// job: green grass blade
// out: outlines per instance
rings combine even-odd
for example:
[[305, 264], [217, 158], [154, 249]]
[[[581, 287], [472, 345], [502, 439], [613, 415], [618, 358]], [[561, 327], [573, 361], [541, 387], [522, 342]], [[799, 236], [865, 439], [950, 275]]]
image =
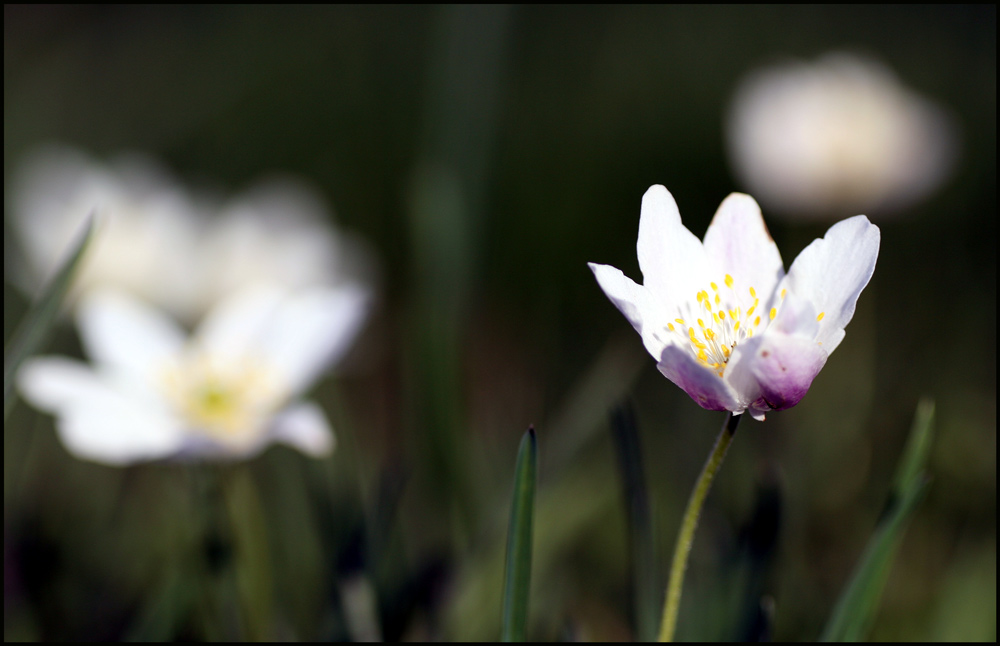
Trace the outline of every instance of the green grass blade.
[[637, 641], [656, 641], [659, 616], [661, 585], [657, 576], [658, 569], [655, 557], [655, 548], [648, 492], [646, 486], [637, 426], [633, 409], [627, 405], [620, 405], [613, 410], [611, 420], [612, 431], [625, 500], [630, 543], [630, 555], [635, 613], [635, 626]]
[[12, 340], [5, 349], [4, 366], [4, 418], [5, 422], [14, 402], [14, 378], [23, 360], [38, 351], [54, 324], [61, 304], [70, 286], [73, 275], [90, 242], [94, 226], [94, 218], [90, 216], [79, 233], [70, 253], [57, 273], [30, 309], [13, 335]]
[[536, 484], [537, 460], [537, 444], [534, 428], [529, 428], [522, 438], [519, 449], [515, 474], [513, 499], [508, 534], [503, 601], [502, 630], [502, 640], [506, 642], [521, 642], [525, 640], [530, 582], [533, 530], [533, 514]]
[[929, 481], [925, 469], [931, 446], [933, 431], [934, 404], [926, 400], [920, 403], [909, 438], [895, 476], [886, 507], [847, 587], [842, 594], [821, 637], [821, 641], [858, 641], [866, 638], [874, 619], [881, 595], [890, 571], [894, 555], [909, 520], [925, 492]]

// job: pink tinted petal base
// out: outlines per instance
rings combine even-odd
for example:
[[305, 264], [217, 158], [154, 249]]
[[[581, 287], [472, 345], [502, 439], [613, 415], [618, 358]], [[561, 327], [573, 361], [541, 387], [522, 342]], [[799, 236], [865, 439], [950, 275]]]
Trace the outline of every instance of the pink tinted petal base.
[[783, 410], [796, 405], [805, 395], [813, 380], [825, 364], [828, 355], [822, 347], [809, 338], [779, 334], [773, 334], [762, 337], [749, 366], [760, 387], [762, 401], [754, 401], [750, 408], [759, 409]]
[[694, 401], [707, 410], [736, 410], [737, 406], [736, 398], [731, 388], [711, 369], [701, 364], [685, 349], [675, 346], [668, 346], [662, 352], [658, 367], [661, 373], [687, 393]]

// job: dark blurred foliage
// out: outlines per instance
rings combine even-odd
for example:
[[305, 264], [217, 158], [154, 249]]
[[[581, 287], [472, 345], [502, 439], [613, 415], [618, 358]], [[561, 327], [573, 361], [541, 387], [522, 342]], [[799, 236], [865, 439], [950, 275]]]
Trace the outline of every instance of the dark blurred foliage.
[[[272, 171], [292, 172], [313, 183], [335, 207], [337, 221], [368, 238], [382, 261], [381, 305], [341, 374], [314, 390], [338, 430], [338, 452], [321, 462], [279, 447], [244, 465], [196, 469], [157, 464], [118, 469], [75, 461], [59, 445], [48, 417], [19, 405], [4, 427], [5, 639], [228, 638], [264, 634], [279, 638], [494, 639], [498, 636], [505, 528], [517, 441], [530, 422], [539, 430], [540, 475], [530, 635], [537, 638], [628, 639], [635, 635], [627, 516], [608, 420], [612, 407], [631, 395], [661, 569], [668, 561], [683, 504], [722, 419], [699, 408], [658, 373], [628, 324], [602, 294], [584, 263], [610, 263], [639, 278], [635, 247], [640, 198], [649, 185], [662, 182], [676, 198], [686, 225], [700, 237], [720, 201], [738, 186], [724, 156], [723, 115], [736, 83], [751, 68], [785, 57], [811, 59], [835, 48], [882, 58], [908, 86], [951, 109], [963, 135], [959, 165], [941, 192], [884, 224], [879, 264], [843, 342], [798, 408], [744, 424], [710, 498], [695, 542], [678, 633], [686, 639], [816, 638], [876, 521], [919, 396], [936, 398], [939, 430], [931, 461], [932, 486], [902, 545], [871, 637], [878, 639], [996, 639], [996, 7], [515, 7], [156, 8], [4, 6], [4, 177], [34, 145], [56, 140], [104, 157], [129, 149], [155, 154], [192, 186], [233, 193]], [[826, 227], [768, 220], [786, 264]], [[3, 331], [7, 340], [28, 302], [6, 279]], [[246, 505], [213, 510], [211, 487], [229, 488]], [[50, 350], [80, 355], [75, 333], [64, 324]], [[226, 514], [247, 532], [227, 535]], [[5, 259], [17, 252], [5, 226]]]

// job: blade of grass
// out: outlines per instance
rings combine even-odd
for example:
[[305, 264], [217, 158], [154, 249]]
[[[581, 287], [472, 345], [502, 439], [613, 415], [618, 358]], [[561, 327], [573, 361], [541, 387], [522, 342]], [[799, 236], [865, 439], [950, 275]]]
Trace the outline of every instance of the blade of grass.
[[637, 640], [647, 642], [656, 640], [659, 600], [659, 582], [656, 575], [658, 571], [655, 561], [655, 549], [648, 493], [646, 487], [637, 427], [634, 412], [630, 406], [621, 404], [612, 411], [612, 428], [627, 511], [633, 584], [634, 617]]
[[94, 219], [91, 215], [81, 229], [69, 254], [59, 270], [30, 309], [13, 335], [11, 341], [5, 349], [4, 364], [4, 419], [5, 422], [15, 400], [13, 384], [17, 371], [24, 359], [38, 351], [54, 324], [61, 304], [70, 286], [73, 275], [90, 242], [94, 226]]
[[873, 622], [883, 589], [888, 578], [894, 555], [910, 518], [925, 492], [929, 480], [925, 471], [933, 434], [934, 403], [925, 399], [918, 406], [916, 416], [883, 513], [851, 579], [841, 596], [821, 637], [821, 641], [858, 641], [866, 638]]
[[508, 535], [502, 619], [502, 640], [506, 642], [521, 642], [525, 640], [530, 582], [533, 529], [533, 513], [536, 483], [537, 459], [537, 443], [534, 428], [530, 426], [520, 443], [515, 474], [513, 497]]

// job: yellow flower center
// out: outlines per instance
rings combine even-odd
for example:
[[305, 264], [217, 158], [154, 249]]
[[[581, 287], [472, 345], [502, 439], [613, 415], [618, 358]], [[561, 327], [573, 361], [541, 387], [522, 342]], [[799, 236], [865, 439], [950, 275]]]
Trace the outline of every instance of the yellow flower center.
[[694, 306], [690, 304], [686, 308], [691, 318], [677, 318], [667, 325], [667, 331], [679, 338], [683, 344], [688, 345], [700, 363], [714, 369], [721, 378], [734, 349], [741, 342], [752, 337], [762, 324], [766, 328], [769, 322], [775, 318], [781, 302], [786, 297], [787, 289], [780, 292], [778, 305], [765, 312], [761, 310], [760, 299], [755, 288], [750, 286], [745, 295], [735, 289], [732, 275], [726, 274], [722, 286], [710, 281], [708, 288], [697, 292]]
[[200, 352], [192, 352], [169, 364], [163, 375], [163, 383], [167, 397], [184, 419], [193, 429], [218, 438], [229, 438], [259, 431], [262, 424], [285, 398], [285, 390], [272, 371], [258, 361], [246, 359], [224, 361]]

